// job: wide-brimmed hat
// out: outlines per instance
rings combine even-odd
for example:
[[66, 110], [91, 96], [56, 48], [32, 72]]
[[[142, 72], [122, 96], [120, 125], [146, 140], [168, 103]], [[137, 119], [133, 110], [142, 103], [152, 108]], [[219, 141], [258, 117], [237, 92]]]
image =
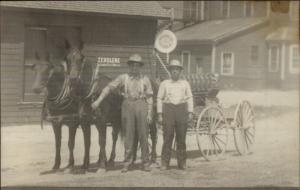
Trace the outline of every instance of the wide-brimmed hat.
[[144, 65], [144, 63], [142, 59], [141, 55], [137, 54], [132, 54], [129, 58], [127, 62], [127, 64], [138, 63], [142, 66]]
[[172, 60], [171, 60], [170, 64], [168, 66], [169, 68], [174, 67], [178, 67], [182, 69], [183, 69], [183, 67], [179, 60], [174, 59]]

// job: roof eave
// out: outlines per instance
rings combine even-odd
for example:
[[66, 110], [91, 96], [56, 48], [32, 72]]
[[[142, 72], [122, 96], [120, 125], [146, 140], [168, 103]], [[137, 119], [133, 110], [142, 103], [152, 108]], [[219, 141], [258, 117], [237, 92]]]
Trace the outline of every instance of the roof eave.
[[43, 8], [24, 7], [13, 6], [5, 5], [0, 4], [1, 11], [2, 10], [28, 10], [43, 11], [47, 12], [52, 11], [62, 12], [73, 13], [87, 14], [100, 15], [110, 15], [126, 17], [136, 17], [152, 19], [158, 20], [156, 19], [166, 20], [171, 19], [171, 16], [166, 13], [165, 15], [147, 15], [129, 14], [115, 13], [101, 12], [93, 11], [89, 11], [81, 10], [83, 11], [75, 10], [65, 10], [61, 9]]
[[203, 39], [199, 40], [178, 40], [178, 45], [194, 45], [205, 44], [210, 44], [208, 45], [213, 44], [216, 42], [214, 40], [210, 39]]

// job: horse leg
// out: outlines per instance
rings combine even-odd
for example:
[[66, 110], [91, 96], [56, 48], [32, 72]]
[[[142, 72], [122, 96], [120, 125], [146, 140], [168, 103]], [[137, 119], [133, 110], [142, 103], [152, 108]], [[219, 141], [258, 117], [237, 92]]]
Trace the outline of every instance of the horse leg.
[[157, 136], [157, 129], [155, 123], [156, 122], [152, 122], [150, 125], [150, 133], [152, 145], [151, 150], [151, 162], [154, 163], [156, 162], [157, 153], [156, 152]]
[[52, 169], [54, 170], [59, 169], [61, 161], [60, 148], [61, 150], [61, 135], [62, 131], [61, 133], [62, 124], [60, 123], [53, 122], [52, 124], [53, 132], [54, 130], [55, 142], [55, 152], [56, 150], [55, 156], [55, 160], [54, 165]]
[[118, 134], [120, 130], [120, 124], [113, 123], [115, 124], [113, 124], [112, 137], [113, 141], [111, 153], [109, 161], [109, 165], [114, 166], [114, 162], [116, 155], [116, 143], [118, 138]]
[[105, 168], [106, 170], [106, 164], [107, 160], [105, 148], [106, 144], [106, 126], [105, 121], [104, 119], [100, 119], [97, 124], [97, 128], [99, 136], [99, 140], [100, 150], [98, 162], [98, 164], [100, 168]]
[[90, 152], [91, 136], [91, 128], [90, 123], [86, 122], [83, 122], [81, 126], [82, 126], [83, 133], [84, 139], [84, 159], [82, 167], [82, 169], [88, 169], [90, 161], [89, 159], [90, 157]]
[[70, 125], [69, 128], [69, 139], [68, 143], [69, 153], [69, 162], [67, 166], [67, 168], [73, 168], [74, 166], [74, 153], [75, 139], [77, 128], [79, 126], [75, 125]]

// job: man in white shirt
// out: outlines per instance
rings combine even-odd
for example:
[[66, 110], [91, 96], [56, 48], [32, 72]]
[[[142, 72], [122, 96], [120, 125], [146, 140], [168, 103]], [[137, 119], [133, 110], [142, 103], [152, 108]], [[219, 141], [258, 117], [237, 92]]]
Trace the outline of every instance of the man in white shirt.
[[171, 79], [163, 81], [160, 85], [157, 97], [157, 104], [158, 122], [163, 125], [163, 144], [161, 158], [161, 169], [166, 170], [168, 169], [171, 156], [171, 152], [172, 144], [174, 136], [174, 132], [176, 133], [177, 153], [177, 161], [179, 169], [186, 169], [186, 138], [187, 124], [192, 121], [193, 117], [193, 96], [191, 90], [190, 84], [185, 80], [180, 79], [181, 71], [182, 73], [183, 68], [181, 64], [178, 60], [172, 60], [169, 66], [169, 68], [171, 75]]
[[129, 169], [129, 167], [133, 161], [134, 145], [135, 134], [137, 134], [137, 137], [141, 145], [141, 152], [142, 156], [143, 168], [146, 171], [150, 171], [149, 153], [148, 146], [148, 136], [149, 128], [148, 124], [152, 122], [152, 110], [153, 98], [152, 100], [153, 92], [151, 83], [149, 78], [141, 73], [141, 70], [144, 64], [142, 57], [138, 54], [132, 54], [127, 63], [130, 69], [129, 73], [124, 74], [120, 75], [114, 80], [109, 83], [102, 91], [100, 95], [95, 102], [92, 103], [92, 108], [96, 109], [110, 92], [115, 89], [124, 87], [124, 100], [122, 104], [122, 121], [123, 129], [125, 133], [125, 152], [124, 167], [121, 172], [127, 172]]

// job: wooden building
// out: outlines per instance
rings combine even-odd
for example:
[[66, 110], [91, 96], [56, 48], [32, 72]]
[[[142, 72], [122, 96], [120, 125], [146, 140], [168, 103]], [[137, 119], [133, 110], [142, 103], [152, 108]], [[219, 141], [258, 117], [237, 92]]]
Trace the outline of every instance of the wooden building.
[[170, 56], [181, 60], [184, 64], [186, 75], [196, 74], [208, 72], [217, 72], [220, 76], [221, 85], [225, 88], [255, 89], [264, 88], [275, 88], [280, 89], [295, 88], [299, 87], [299, 1], [283, 2], [286, 10], [278, 10], [274, 9], [274, 4], [270, 1], [161, 1], [161, 5], [166, 8], [174, 11], [173, 24], [171, 28], [175, 33], [178, 39], [178, 45], [176, 49]]
[[30, 64], [35, 57], [35, 52], [44, 53], [48, 50], [52, 56], [61, 56], [64, 46], [64, 41], [67, 40], [72, 44], [83, 42], [83, 53], [89, 62], [96, 63], [101, 63], [103, 67], [102, 71], [111, 77], [114, 77], [127, 69], [126, 64], [128, 57], [133, 53], [141, 53], [145, 61], [145, 72], [150, 75], [153, 68], [153, 46], [157, 29], [157, 25], [158, 19], [162, 20], [169, 19], [169, 13], [154, 1], [147, 2], [127, 1], [91, 1], [87, 2], [83, 1], [41, 1], [37, 2], [29, 1], [2, 1], [0, 5], [1, 11], [1, 125], [20, 125], [39, 122], [40, 120], [42, 96], [33, 95], [31, 87], [35, 73], [30, 68]]

